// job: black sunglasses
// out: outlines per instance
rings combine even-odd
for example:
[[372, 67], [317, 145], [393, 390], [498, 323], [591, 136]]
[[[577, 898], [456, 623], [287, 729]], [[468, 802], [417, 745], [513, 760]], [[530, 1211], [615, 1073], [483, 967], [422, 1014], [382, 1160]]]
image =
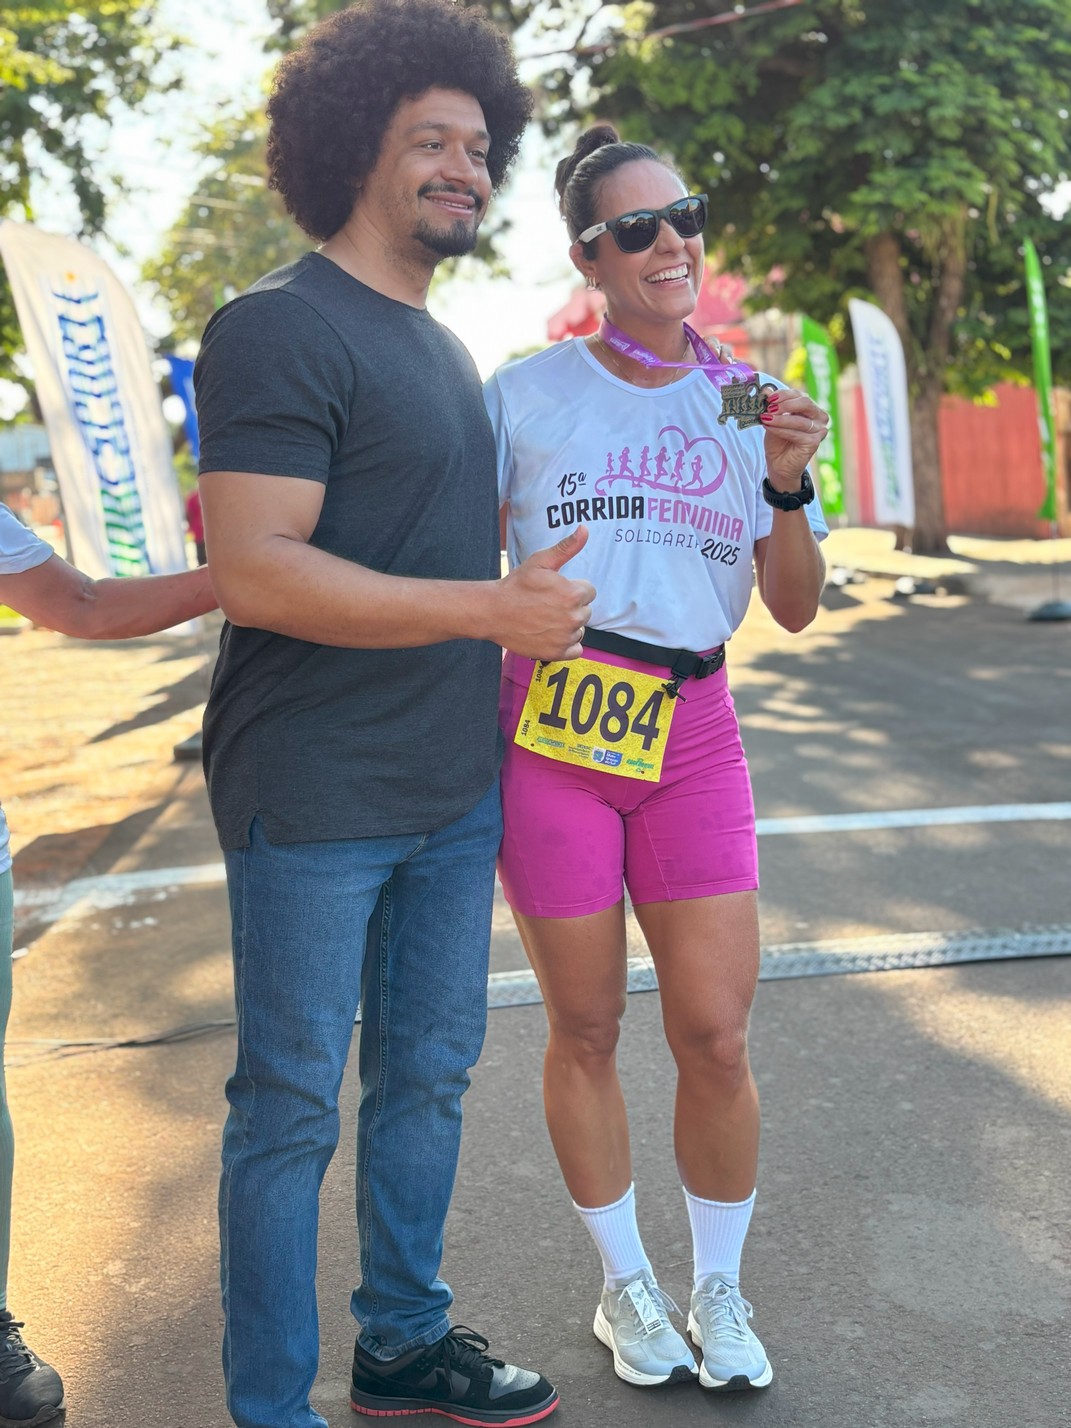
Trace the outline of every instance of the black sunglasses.
[[654, 245], [662, 220], [668, 221], [681, 238], [690, 238], [700, 235], [706, 223], [708, 198], [706, 194], [686, 196], [658, 210], [643, 209], [632, 211], [588, 228], [577, 237], [577, 242], [588, 243], [604, 232], [610, 232], [620, 250], [626, 253], [638, 253]]

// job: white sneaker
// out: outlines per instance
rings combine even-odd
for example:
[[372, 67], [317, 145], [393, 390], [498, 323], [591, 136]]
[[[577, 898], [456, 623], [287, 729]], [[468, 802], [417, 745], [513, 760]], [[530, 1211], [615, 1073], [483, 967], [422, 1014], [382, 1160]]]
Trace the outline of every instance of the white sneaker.
[[767, 1387], [773, 1379], [773, 1371], [762, 1344], [747, 1323], [753, 1314], [752, 1305], [743, 1299], [738, 1288], [713, 1275], [700, 1282], [692, 1295], [688, 1331], [694, 1343], [702, 1350], [703, 1358], [699, 1373], [700, 1384], [707, 1389], [726, 1390]]
[[594, 1318], [593, 1331], [598, 1339], [612, 1351], [615, 1371], [620, 1378], [635, 1386], [652, 1386], [693, 1380], [697, 1372], [694, 1356], [686, 1342], [669, 1321], [668, 1312], [680, 1312], [672, 1300], [660, 1290], [653, 1278], [644, 1273], [620, 1289], [604, 1289]]

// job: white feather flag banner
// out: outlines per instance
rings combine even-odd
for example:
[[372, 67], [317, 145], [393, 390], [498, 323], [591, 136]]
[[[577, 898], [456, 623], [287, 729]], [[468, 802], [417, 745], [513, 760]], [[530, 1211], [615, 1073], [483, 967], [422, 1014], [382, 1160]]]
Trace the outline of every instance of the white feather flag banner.
[[908, 391], [904, 354], [900, 338], [890, 318], [877, 305], [850, 298], [849, 307], [865, 409], [871, 460], [875, 516], [879, 525], [914, 526], [915, 508]]
[[12, 222], [0, 222], [0, 256], [6, 266], [52, 452], [74, 562], [94, 578], [167, 573], [187, 569], [181, 500], [172, 462], [172, 447], [144, 335], [131, 298], [109, 267], [83, 243]]

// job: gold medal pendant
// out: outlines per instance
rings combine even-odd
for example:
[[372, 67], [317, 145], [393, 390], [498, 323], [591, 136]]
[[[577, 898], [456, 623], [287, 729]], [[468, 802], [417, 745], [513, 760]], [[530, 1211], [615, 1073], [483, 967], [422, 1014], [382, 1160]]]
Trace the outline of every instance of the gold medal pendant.
[[779, 389], [772, 383], [760, 384], [757, 375], [750, 378], [741, 378], [720, 387], [722, 409], [717, 418], [719, 424], [725, 425], [730, 418], [736, 420], [739, 430], [758, 425], [770, 397]]

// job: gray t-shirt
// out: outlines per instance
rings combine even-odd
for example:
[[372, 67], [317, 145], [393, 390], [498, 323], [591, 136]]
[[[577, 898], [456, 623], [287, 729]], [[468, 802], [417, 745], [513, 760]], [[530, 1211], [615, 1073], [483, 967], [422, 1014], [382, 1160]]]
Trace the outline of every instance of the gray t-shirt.
[[[250, 472], [307, 479], [325, 484], [324, 505], [309, 544], [385, 574], [439, 579], [492, 580], [500, 575], [495, 450], [476, 368], [460, 341], [428, 314], [368, 289], [322, 255], [312, 253], [266, 277], [214, 315], [206, 330], [195, 374], [201, 445], [200, 470]], [[203, 728], [205, 764], [213, 813], [224, 850], [247, 846], [250, 824], [258, 813], [270, 842], [293, 843], [433, 831], [477, 805], [496, 777], [500, 750], [496, 716], [501, 651], [492, 643], [459, 640], [402, 650], [341, 649], [226, 624]]]

